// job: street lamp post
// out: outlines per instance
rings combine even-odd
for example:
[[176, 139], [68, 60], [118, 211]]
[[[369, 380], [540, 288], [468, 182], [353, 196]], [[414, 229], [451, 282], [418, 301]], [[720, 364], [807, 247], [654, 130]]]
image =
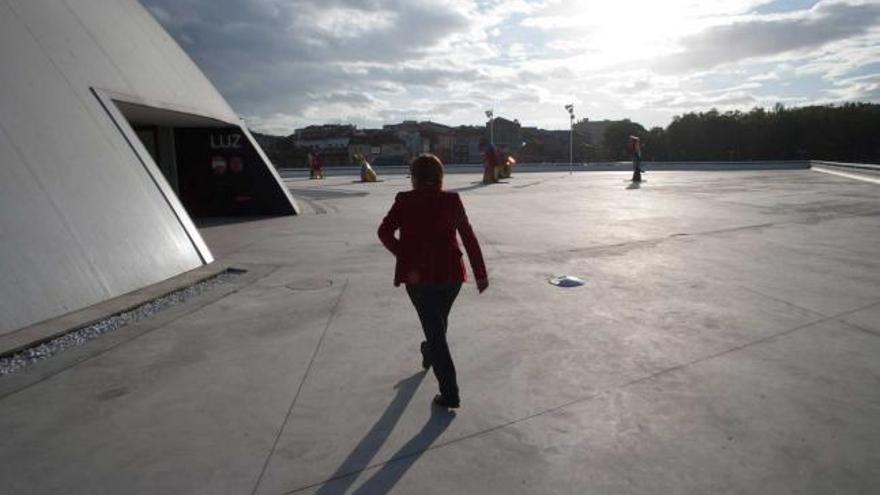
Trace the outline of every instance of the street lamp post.
[[485, 116], [489, 119], [490, 133], [490, 142], [494, 147], [494, 113], [493, 109], [485, 110]]
[[569, 171], [572, 175], [573, 161], [573, 126], [575, 118], [573, 107], [573, 104], [567, 104], [564, 108], [568, 111], [570, 118], [570, 150]]

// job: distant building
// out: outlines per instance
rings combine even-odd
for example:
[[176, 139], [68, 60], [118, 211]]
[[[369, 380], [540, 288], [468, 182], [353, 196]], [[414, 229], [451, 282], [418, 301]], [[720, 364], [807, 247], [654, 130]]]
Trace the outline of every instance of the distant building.
[[499, 150], [511, 153], [517, 153], [523, 145], [523, 137], [520, 122], [515, 119], [511, 121], [502, 117], [495, 117], [494, 121], [487, 121], [487, 129], [494, 127], [491, 132], [494, 134], [494, 144]]
[[460, 126], [454, 129], [452, 163], [460, 163], [464, 164], [471, 163], [479, 163], [482, 161], [481, 148], [488, 140], [485, 130], [482, 126]]
[[295, 145], [294, 136], [275, 136], [253, 132], [254, 137], [265, 152], [270, 158], [274, 166], [279, 169], [284, 168], [303, 168], [308, 167], [307, 158], [308, 150]]
[[402, 165], [407, 163], [409, 159], [409, 152], [405, 142], [393, 133], [388, 131], [375, 129], [369, 129], [356, 132], [352, 137], [348, 148], [350, 163], [357, 163], [356, 155], [361, 154], [372, 164], [377, 166], [390, 165]]
[[294, 130], [294, 141], [296, 146], [324, 151], [325, 150], [332, 150], [347, 149], [351, 139], [355, 132], [355, 126], [351, 125], [314, 125], [303, 128]]
[[432, 153], [436, 155], [443, 161], [447, 163], [453, 158], [454, 138], [454, 129], [449, 126], [429, 121], [418, 122], [414, 121], [405, 121], [402, 123], [383, 126], [383, 130], [390, 132], [403, 141], [408, 152], [410, 159], [422, 153]]
[[[523, 127], [517, 119], [510, 120], [502, 117], [496, 117], [484, 126], [463, 126], [453, 127], [430, 121], [407, 120], [397, 124], [387, 124], [381, 129], [358, 129], [352, 125], [316, 125], [296, 130], [291, 139], [297, 149], [319, 150], [326, 166], [355, 164], [354, 155], [360, 153], [372, 163], [379, 165], [405, 163], [421, 153], [434, 153], [446, 163], [481, 163], [483, 149], [490, 141], [493, 133], [495, 146], [501, 151], [513, 154], [519, 162], [568, 162], [570, 145], [574, 160], [580, 162], [594, 160], [601, 149], [605, 131], [610, 126], [620, 121], [605, 120], [597, 121], [582, 120], [574, 124], [573, 133], [568, 130], [547, 130], [534, 127]], [[272, 148], [275, 153], [281, 154], [280, 149]], [[284, 159], [284, 163], [296, 161]]]
[[427, 150], [423, 150], [422, 139], [417, 121], [405, 121], [399, 124], [391, 124], [382, 126], [384, 130], [393, 134], [403, 142], [410, 159]]
[[588, 119], [583, 119], [574, 124], [574, 132], [583, 135], [588, 143], [600, 148], [603, 144], [605, 130], [611, 125], [622, 121], [603, 120], [601, 121], [591, 121]]
[[323, 166], [344, 166], [350, 164], [348, 148], [356, 129], [354, 125], [316, 125], [294, 130], [294, 142], [297, 147], [306, 149], [320, 154]]
[[439, 157], [445, 163], [451, 163], [454, 144], [454, 130], [452, 127], [429, 121], [419, 123], [423, 148]]
[[533, 127], [522, 128], [522, 137], [526, 144], [520, 149], [519, 154], [518, 161], [523, 162], [567, 162], [569, 157], [569, 142], [570, 132], [567, 130], [546, 130]]

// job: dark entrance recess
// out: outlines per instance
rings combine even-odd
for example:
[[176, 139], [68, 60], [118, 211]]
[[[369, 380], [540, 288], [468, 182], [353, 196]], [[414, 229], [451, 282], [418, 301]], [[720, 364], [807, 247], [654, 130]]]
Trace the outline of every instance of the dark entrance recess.
[[296, 214], [295, 207], [283, 184], [271, 168], [271, 164], [257, 148], [249, 134], [236, 125], [206, 117], [122, 101], [114, 100], [114, 104], [127, 120], [191, 218], [267, 216]]
[[246, 135], [239, 128], [230, 126], [225, 128], [179, 128], [174, 131], [179, 192], [180, 199], [190, 216], [195, 218], [237, 216], [285, 215], [294, 213], [292, 206], [267, 167], [272, 166], [265, 163]]

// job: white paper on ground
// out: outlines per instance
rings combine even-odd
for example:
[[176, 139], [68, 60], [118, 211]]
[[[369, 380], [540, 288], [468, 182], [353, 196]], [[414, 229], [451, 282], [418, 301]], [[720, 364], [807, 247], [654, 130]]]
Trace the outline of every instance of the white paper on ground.
[[549, 283], [556, 286], [565, 288], [572, 287], [576, 287], [584, 285], [586, 282], [579, 278], [571, 276], [565, 275], [564, 276], [554, 277], [549, 279]]

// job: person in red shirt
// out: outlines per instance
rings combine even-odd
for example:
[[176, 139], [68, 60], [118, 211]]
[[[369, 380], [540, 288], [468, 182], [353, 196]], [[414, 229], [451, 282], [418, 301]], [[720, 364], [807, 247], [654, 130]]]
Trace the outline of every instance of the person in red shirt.
[[641, 182], [642, 180], [641, 175], [644, 171], [641, 166], [641, 147], [640, 138], [631, 135], [628, 140], [627, 149], [632, 158], [633, 166], [633, 173], [632, 182]]
[[499, 161], [498, 151], [493, 143], [486, 146], [484, 153], [484, 168], [483, 183], [486, 184], [498, 182], [497, 174], [497, 170], [500, 160]]
[[309, 153], [307, 158], [309, 163], [310, 169], [310, 179], [323, 179], [322, 160], [319, 150], [314, 153]]
[[[410, 166], [413, 190], [397, 194], [394, 204], [378, 228], [378, 236], [382, 243], [396, 258], [394, 286], [404, 285], [419, 317], [426, 339], [421, 346], [424, 368], [432, 367], [441, 393], [434, 398], [435, 405], [450, 408], [459, 408], [460, 399], [454, 364], [449, 351], [446, 335], [450, 310], [466, 278], [466, 271], [456, 234], [460, 235], [469, 259], [480, 294], [488, 288], [488, 277], [481, 250], [458, 193], [442, 191], [444, 168], [439, 158], [431, 154], [423, 154], [414, 159]], [[399, 239], [394, 233], [399, 230]]]

